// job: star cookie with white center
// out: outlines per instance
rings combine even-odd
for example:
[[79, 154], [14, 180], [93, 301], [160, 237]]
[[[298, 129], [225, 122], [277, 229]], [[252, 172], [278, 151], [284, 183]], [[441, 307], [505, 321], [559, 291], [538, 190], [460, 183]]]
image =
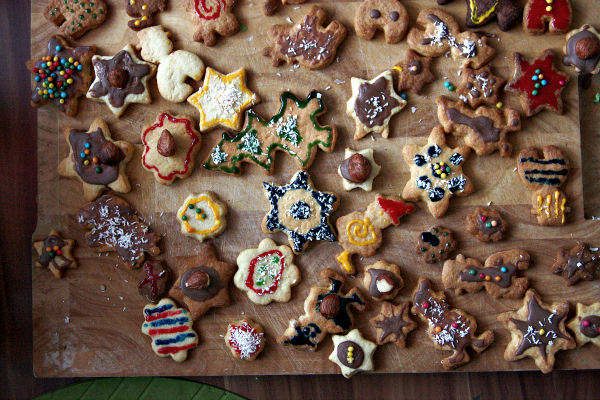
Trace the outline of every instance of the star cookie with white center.
[[504, 353], [504, 358], [509, 361], [515, 361], [527, 357], [533, 358], [539, 369], [544, 373], [548, 373], [553, 370], [555, 362], [555, 355], [558, 351], [576, 348], [576, 343], [566, 330], [565, 322], [569, 309], [569, 302], [555, 302], [548, 305], [542, 303], [539, 295], [532, 288], [526, 292], [522, 307], [518, 310], [500, 314], [497, 319], [511, 332], [511, 339]]
[[218, 260], [214, 247], [210, 244], [203, 244], [197, 251], [197, 256], [179, 258], [177, 264], [179, 276], [169, 292], [169, 296], [181, 304], [185, 304], [194, 320], [198, 319], [213, 307], [222, 307], [230, 304], [230, 299], [228, 287], [236, 269], [235, 265]]
[[197, 92], [189, 97], [187, 101], [199, 110], [200, 116], [200, 131], [203, 132], [213, 129], [218, 126], [234, 130], [240, 130], [243, 122], [243, 112], [247, 109], [260, 102], [260, 98], [246, 87], [246, 74], [244, 68], [225, 76], [209, 67], [207, 68], [203, 87]]
[[428, 143], [423, 147], [413, 144], [404, 147], [403, 152], [406, 163], [410, 166], [411, 176], [402, 193], [402, 198], [411, 201], [417, 201], [421, 199], [426, 202], [432, 215], [436, 218], [442, 218], [448, 209], [450, 198], [454, 195], [462, 197], [471, 194], [474, 188], [470, 179], [463, 174], [462, 167], [472, 150], [468, 147], [450, 148], [446, 143], [445, 133], [442, 127], [438, 126], [433, 129], [428, 139]]
[[219, 200], [215, 193], [210, 191], [206, 191], [199, 194], [190, 194], [185, 200], [183, 204], [177, 211], [177, 218], [181, 225], [181, 232], [186, 236], [194, 237], [201, 242], [208, 238], [216, 237], [224, 231], [227, 225], [226, 215], [228, 210], [227, 205]]
[[319, 191], [314, 189], [310, 177], [306, 171], [298, 171], [293, 177], [290, 183], [282, 186], [278, 186], [271, 183], [263, 182], [265, 194], [270, 203], [271, 209], [262, 222], [262, 229], [264, 233], [271, 233], [282, 231], [288, 235], [290, 244], [294, 253], [298, 254], [303, 251], [309, 241], [322, 240], [335, 241], [336, 237], [332, 227], [328, 220], [331, 213], [335, 211], [339, 204], [339, 197], [332, 193]]
[[127, 164], [133, 156], [134, 150], [133, 145], [125, 141], [114, 141], [106, 123], [101, 119], [95, 119], [87, 132], [66, 127], [62, 130], [70, 149], [69, 155], [58, 165], [57, 170], [60, 176], [79, 179], [83, 184], [83, 192], [88, 201], [94, 200], [105, 190], [110, 189], [120, 193], [128, 193], [132, 188], [125, 173]]
[[300, 271], [297, 266], [293, 264], [294, 254], [288, 246], [279, 246], [272, 240], [267, 238], [261, 241], [258, 248], [247, 249], [240, 253], [237, 259], [238, 269], [234, 277], [234, 283], [238, 289], [244, 291], [252, 302], [262, 305], [268, 304], [273, 301], [280, 302], [287, 302], [291, 296], [291, 287], [297, 285], [300, 281]]
[[77, 262], [73, 256], [72, 251], [75, 245], [75, 241], [71, 239], [63, 239], [56, 230], [52, 229], [48, 235], [42, 240], [34, 242], [34, 246], [39, 256], [35, 264], [41, 268], [49, 268], [56, 278], [61, 278], [67, 268], [77, 268]]
[[392, 73], [388, 69], [378, 76], [369, 81], [354, 77], [351, 78], [352, 90], [352, 97], [348, 100], [346, 113], [354, 119], [356, 128], [354, 136], [355, 140], [362, 138], [371, 132], [379, 133], [386, 139], [389, 133], [389, 122], [392, 116], [404, 108], [407, 102], [395, 93], [393, 86]]
[[153, 64], [141, 61], [137, 58], [132, 45], [128, 45], [114, 56], [101, 56], [95, 55], [92, 60], [96, 78], [87, 93], [86, 97], [94, 101], [106, 104], [116, 117], [120, 117], [130, 103], [151, 104], [150, 92], [148, 88], [148, 81], [155, 74], [157, 67]]
[[333, 351], [328, 358], [340, 367], [342, 373], [345, 378], [350, 378], [354, 375], [361, 372], [370, 372], [374, 370], [373, 361], [373, 354], [377, 348], [376, 344], [365, 339], [363, 337], [358, 329], [354, 329], [344, 336], [338, 335], [331, 336], [335, 347]]

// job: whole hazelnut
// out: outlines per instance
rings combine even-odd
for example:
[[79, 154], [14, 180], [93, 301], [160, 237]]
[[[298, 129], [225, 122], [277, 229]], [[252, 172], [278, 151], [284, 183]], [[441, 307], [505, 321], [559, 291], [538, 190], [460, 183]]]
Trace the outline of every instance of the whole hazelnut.
[[595, 37], [587, 37], [580, 40], [576, 43], [575, 51], [577, 56], [582, 59], [586, 60], [596, 56], [600, 53], [600, 40]]
[[371, 174], [371, 163], [367, 158], [360, 154], [356, 153], [349, 158], [347, 168], [349, 177], [352, 182], [361, 184], [369, 178]]
[[171, 133], [168, 130], [164, 129], [161, 134], [157, 142], [157, 150], [159, 154], [165, 157], [170, 157], [174, 155], [177, 151], [177, 144]]
[[120, 68], [116, 68], [109, 71], [108, 76], [108, 80], [110, 84], [114, 87], [119, 89], [123, 89], [127, 85], [128, 77], [128, 72], [124, 69]]
[[325, 318], [330, 319], [335, 317], [339, 313], [340, 307], [340, 302], [339, 297], [335, 294], [329, 294], [323, 298], [320, 304], [319, 311]]
[[210, 279], [207, 273], [203, 271], [193, 271], [188, 278], [185, 283], [186, 288], [197, 290], [202, 290], [207, 288], [210, 284]]
[[121, 160], [121, 151], [114, 143], [110, 141], [106, 141], [102, 146], [98, 154], [98, 158], [103, 164], [108, 165], [114, 165], [118, 164]]

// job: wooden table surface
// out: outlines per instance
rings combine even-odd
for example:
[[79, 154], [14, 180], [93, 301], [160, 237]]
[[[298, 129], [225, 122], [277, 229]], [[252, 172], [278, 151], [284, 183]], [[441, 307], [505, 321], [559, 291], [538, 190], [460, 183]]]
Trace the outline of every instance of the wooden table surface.
[[[29, 107], [30, 80], [23, 63], [29, 58], [29, 42], [30, 6], [27, 0], [0, 1], [0, 28], [5, 68], [0, 71], [3, 91], [0, 97], [0, 107], [9, 120], [1, 124], [2, 142], [0, 149], [0, 252], [2, 311], [2, 356], [0, 366], [0, 383], [6, 388], [2, 397], [13, 399], [28, 399], [82, 379], [36, 379], [32, 372], [31, 273], [30, 242], [36, 223], [36, 201], [37, 185], [36, 140], [37, 126], [35, 110]], [[566, 398], [595, 398], [600, 387], [597, 371], [557, 371], [547, 375], [536, 372], [408, 374], [386, 374], [357, 376], [348, 381], [340, 375], [306, 376], [216, 377], [192, 379], [224, 388], [249, 398], [279, 397], [293, 399], [306, 397], [312, 391], [311, 397], [347, 399], [390, 398], [479, 398]]]

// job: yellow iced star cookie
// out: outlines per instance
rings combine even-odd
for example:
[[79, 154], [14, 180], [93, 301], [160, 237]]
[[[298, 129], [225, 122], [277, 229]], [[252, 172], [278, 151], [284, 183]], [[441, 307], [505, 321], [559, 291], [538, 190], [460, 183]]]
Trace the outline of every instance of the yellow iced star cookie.
[[246, 109], [260, 102], [260, 98], [246, 87], [246, 74], [244, 69], [240, 69], [228, 75], [224, 75], [208, 67], [203, 87], [197, 92], [189, 97], [187, 101], [198, 109], [200, 114], [200, 122], [199, 126], [201, 133], [218, 126], [235, 130], [240, 130], [243, 118], [240, 118]]
[[184, 203], [177, 212], [177, 218], [181, 225], [181, 232], [187, 236], [194, 237], [202, 242], [207, 238], [216, 237], [225, 230], [227, 223], [226, 219], [227, 207], [223, 202], [219, 201], [216, 195], [213, 192], [207, 191], [199, 194], [192, 194], [187, 197]]

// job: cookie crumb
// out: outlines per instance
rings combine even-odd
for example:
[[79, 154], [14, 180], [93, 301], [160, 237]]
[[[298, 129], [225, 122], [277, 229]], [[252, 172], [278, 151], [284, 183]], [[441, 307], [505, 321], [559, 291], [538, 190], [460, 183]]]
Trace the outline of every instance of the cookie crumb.
[[67, 325], [70, 321], [70, 318], [68, 316], [64, 318], [66, 319], [64, 321]]
[[337, 79], [337, 77], [334, 81], [334, 83], [339, 84], [345, 83], [345, 81], [343, 80]]
[[105, 285], [101, 285], [100, 288], [101, 291], [104, 292], [106, 291], [106, 287]]

